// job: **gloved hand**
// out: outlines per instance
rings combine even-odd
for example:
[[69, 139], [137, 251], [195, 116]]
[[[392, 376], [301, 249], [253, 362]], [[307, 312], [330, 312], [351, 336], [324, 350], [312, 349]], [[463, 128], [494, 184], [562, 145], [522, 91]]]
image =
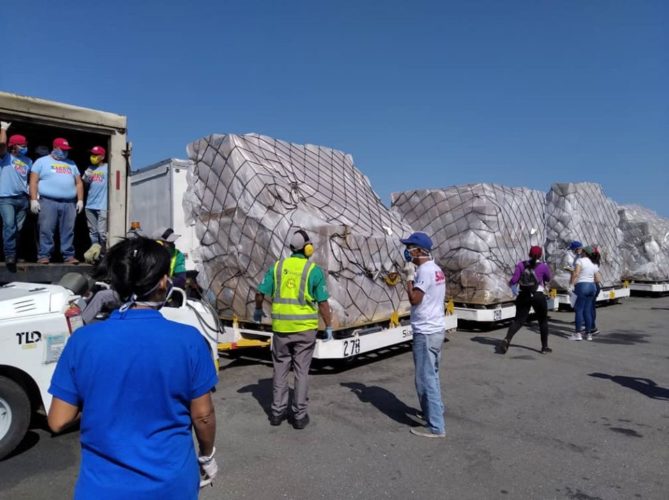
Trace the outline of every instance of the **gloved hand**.
[[413, 281], [415, 280], [415, 272], [416, 266], [412, 263], [406, 263], [406, 264], [403, 270], [404, 277], [406, 282]]
[[325, 329], [325, 337], [324, 341], [329, 341], [333, 339], [333, 330], [332, 326], [327, 326]]
[[84, 254], [85, 263], [86, 262], [90, 264], [94, 264], [99, 258], [101, 253], [102, 248], [100, 244], [94, 243]]
[[215, 446], [210, 456], [198, 456], [198, 462], [200, 467], [200, 471], [203, 476], [200, 481], [200, 488], [208, 485], [212, 483], [218, 472], [218, 466], [214, 455], [216, 451]]
[[253, 314], [253, 318], [254, 322], [259, 323], [261, 322], [263, 317], [266, 317], [262, 309], [255, 309]]
[[81, 213], [84, 207], [84, 203], [82, 200], [78, 200], [76, 203], [76, 210], [78, 214]]
[[575, 289], [574, 285], [570, 284], [567, 290], [569, 294], [571, 294], [575, 293]]
[[40, 204], [38, 200], [31, 200], [30, 203], [30, 211], [34, 214], [38, 214], [40, 211]]
[[6, 130], [11, 126], [11, 122], [4, 121], [0, 121], [0, 129], [2, 129]]
[[518, 295], [519, 291], [519, 285], [517, 284], [513, 284], [515, 285], [511, 285], [511, 290], [514, 297], [515, 297]]

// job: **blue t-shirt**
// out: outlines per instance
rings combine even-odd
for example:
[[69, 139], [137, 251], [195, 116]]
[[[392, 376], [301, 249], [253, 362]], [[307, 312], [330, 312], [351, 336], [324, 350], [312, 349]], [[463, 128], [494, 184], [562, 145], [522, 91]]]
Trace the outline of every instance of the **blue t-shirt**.
[[85, 326], [75, 331], [66, 345], [54, 373], [49, 391], [53, 396], [82, 409], [80, 438], [82, 450], [80, 473], [75, 491], [75, 498], [88, 499], [197, 499], [199, 487], [199, 469], [193, 443], [190, 412], [191, 401], [209, 392], [217, 384], [217, 375], [208, 345], [195, 328], [167, 320], [158, 311], [130, 309], [124, 313], [116, 311], [105, 321]]
[[59, 199], [75, 199], [77, 195], [76, 190], [76, 179], [80, 174], [77, 166], [73, 161], [68, 159], [62, 160], [56, 160], [51, 155], [47, 155], [36, 160], [31, 171], [39, 175], [38, 192], [42, 196]]
[[86, 204], [86, 208], [97, 210], [107, 210], [108, 169], [108, 164], [102, 164], [97, 166], [89, 166], [87, 170], [84, 173], [83, 180], [90, 185]]
[[0, 157], [0, 197], [4, 197], [22, 195], [28, 194], [28, 176], [31, 170], [32, 164], [32, 160], [25, 156], [17, 156], [7, 153], [2, 157]]

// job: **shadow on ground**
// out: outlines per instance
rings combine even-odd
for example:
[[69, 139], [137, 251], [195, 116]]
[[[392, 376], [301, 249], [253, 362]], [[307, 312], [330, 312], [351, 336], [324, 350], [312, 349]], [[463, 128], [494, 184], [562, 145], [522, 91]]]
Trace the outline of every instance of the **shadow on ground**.
[[669, 389], [664, 387], [658, 386], [653, 380], [640, 377], [632, 377], [606, 374], [597, 372], [587, 374], [594, 378], [608, 379], [624, 387], [632, 389], [650, 398], [665, 401], [669, 401]]
[[361, 402], [370, 404], [382, 413], [391, 419], [403, 425], [416, 426], [421, 425], [409, 416], [418, 417], [420, 411], [407, 405], [396, 397], [393, 393], [382, 387], [378, 386], [368, 386], [364, 384], [355, 382], [346, 382], [339, 385], [350, 389], [358, 398]]

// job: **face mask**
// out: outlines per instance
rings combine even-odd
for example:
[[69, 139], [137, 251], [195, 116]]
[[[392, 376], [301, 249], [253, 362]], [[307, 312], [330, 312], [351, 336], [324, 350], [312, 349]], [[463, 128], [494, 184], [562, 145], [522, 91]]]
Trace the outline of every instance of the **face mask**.
[[[133, 294], [127, 302], [120, 307], [120, 312], [124, 312], [130, 308], [135, 305], [147, 306], [156, 309], [160, 309], [168, 302], [171, 297], [174, 288], [172, 280], [168, 277], [167, 282], [166, 295], [162, 301], [139, 301], [137, 295]], [[151, 295], [156, 288], [157, 290], [159, 283], [145, 294], [146, 295]]]
[[90, 158], [90, 163], [93, 165], [99, 165], [102, 161], [102, 156], [96, 155], [91, 155]]
[[403, 253], [405, 261], [408, 262], [412, 262], [413, 258], [408, 248], [405, 248]]
[[68, 156], [68, 151], [66, 151], [58, 149], [54, 149], [52, 152], [52, 155], [55, 159], [60, 160], [65, 160]]
[[17, 150], [18, 154], [24, 156], [28, 153], [28, 148], [25, 146], [19, 146]]

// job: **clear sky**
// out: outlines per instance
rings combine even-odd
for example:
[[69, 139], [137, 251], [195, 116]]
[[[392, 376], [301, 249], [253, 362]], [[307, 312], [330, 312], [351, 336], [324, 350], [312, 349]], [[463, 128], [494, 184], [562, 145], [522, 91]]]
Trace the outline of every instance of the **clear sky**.
[[349, 152], [387, 205], [391, 192], [475, 182], [490, 182], [547, 190], [552, 182], [589, 181], [602, 183], [607, 194], [619, 203], [640, 203], [669, 217], [669, 0], [479, 0], [441, 1], [357, 0], [205, 0], [121, 0], [22, 0], [0, 14], [5, 64], [0, 72], [0, 89], [128, 115], [135, 169], [168, 157], [184, 157], [187, 143], [210, 133], [259, 133], [294, 142], [324, 145]]

